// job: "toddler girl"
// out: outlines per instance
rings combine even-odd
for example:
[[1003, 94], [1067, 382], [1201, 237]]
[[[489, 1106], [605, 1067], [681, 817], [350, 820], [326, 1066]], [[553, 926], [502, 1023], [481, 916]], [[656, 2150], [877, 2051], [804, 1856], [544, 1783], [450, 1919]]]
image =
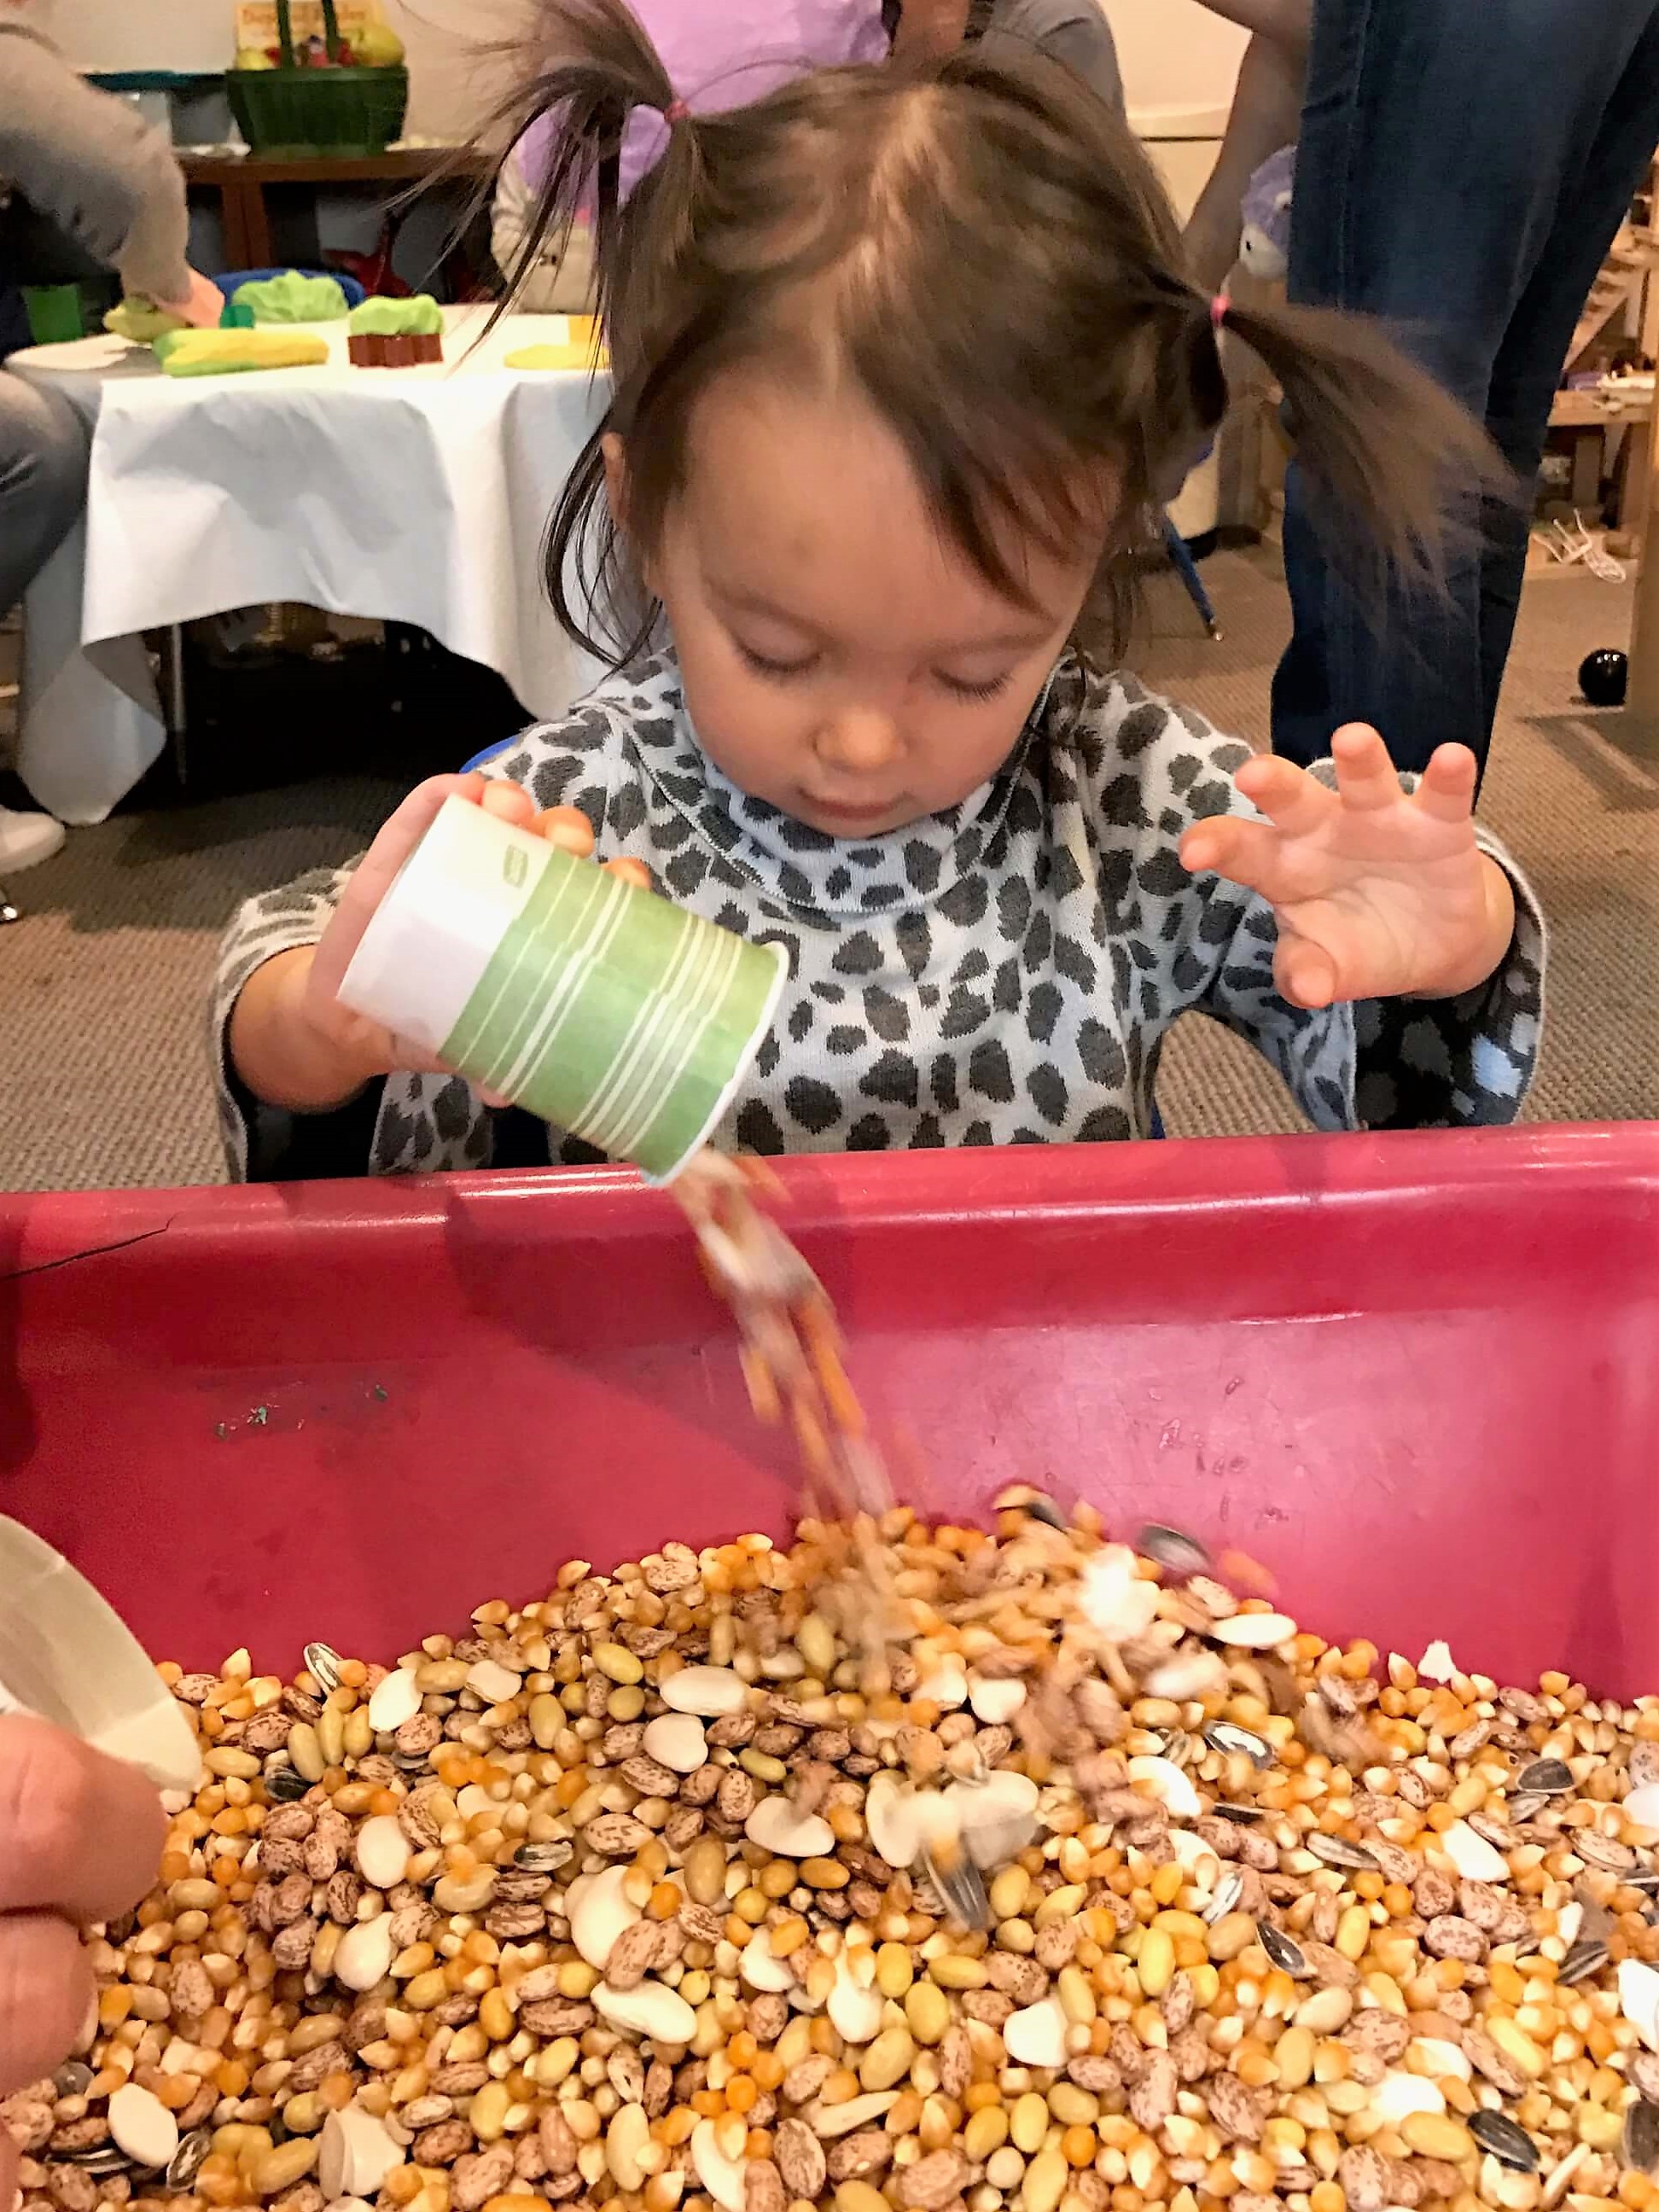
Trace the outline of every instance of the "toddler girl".
[[[520, 1118], [340, 1007], [334, 989], [384, 887], [452, 790], [631, 871], [720, 924], [786, 949], [791, 976], [775, 1026], [720, 1139], [761, 1152], [1145, 1136], [1163, 1040], [1183, 1011], [1205, 1011], [1254, 1041], [1321, 1128], [1506, 1121], [1517, 1110], [1538, 1048], [1543, 933], [1525, 889], [1472, 826], [1473, 758], [1448, 748], [1408, 793], [1373, 732], [1342, 729], [1320, 774], [1260, 758], [1119, 669], [1129, 573], [1158, 495], [1219, 423], [1225, 400], [1216, 326], [1224, 318], [1283, 384], [1307, 470], [1370, 534], [1350, 564], [1431, 574], [1445, 543], [1448, 485], [1489, 486], [1487, 449], [1456, 408], [1365, 326], [1307, 310], [1229, 309], [1186, 280], [1172, 216], [1123, 122], [1060, 65], [969, 46], [945, 60], [819, 71], [732, 112], [693, 118], [622, 0], [554, 0], [542, 66], [514, 128], [551, 109], [567, 121], [548, 173], [544, 231], [597, 191], [596, 261], [615, 374], [613, 400], [553, 517], [549, 581], [564, 624], [617, 671], [557, 724], [532, 730], [479, 776], [435, 779], [405, 801], [356, 869], [313, 877], [248, 903], [226, 942], [216, 1000], [222, 1098], [232, 1164], [245, 1170], [249, 1118], [278, 1109], [310, 1141], [338, 1134], [354, 1171], [462, 1167], [525, 1158]], [[665, 125], [661, 159], [623, 204], [615, 156], [638, 109]], [[553, 1158], [592, 1156], [554, 1130]]]

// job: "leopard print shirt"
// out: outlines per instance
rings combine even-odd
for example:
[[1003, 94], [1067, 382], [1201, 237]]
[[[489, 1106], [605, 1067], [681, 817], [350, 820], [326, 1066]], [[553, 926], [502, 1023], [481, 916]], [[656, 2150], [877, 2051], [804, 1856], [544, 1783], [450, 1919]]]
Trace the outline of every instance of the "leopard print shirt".
[[[604, 683], [558, 724], [532, 729], [490, 767], [527, 788], [540, 807], [574, 804], [596, 825], [600, 854], [642, 859], [661, 892], [728, 928], [784, 948], [790, 976], [773, 1029], [718, 1139], [758, 1153], [1126, 1139], [1150, 1133], [1158, 1054], [1170, 1027], [1187, 1011], [1206, 1012], [1248, 1038], [1279, 1072], [1311, 1122], [1323, 1130], [1503, 1123], [1515, 1117], [1535, 1065], [1542, 1015], [1543, 928], [1534, 901], [1515, 872], [1518, 921], [1508, 957], [1486, 984], [1456, 1000], [1367, 1002], [1310, 1012], [1291, 1008], [1273, 990], [1274, 916], [1259, 898], [1213, 877], [1190, 878], [1176, 856], [1181, 836], [1196, 818], [1249, 810], [1231, 781], [1248, 750], [1120, 673], [1103, 678], [1062, 663], [1000, 775], [949, 811], [863, 843], [832, 839], [736, 789], [703, 756], [686, 714], [676, 662], [665, 656]], [[382, 1173], [477, 1167], [491, 1162], [493, 1116], [463, 1079], [404, 1074], [386, 1081], [368, 1170]], [[224, 1034], [238, 992], [261, 961], [320, 936], [344, 875], [324, 871], [246, 903], [223, 946], [213, 1013], [223, 1126], [233, 1173], [246, 1173], [246, 1130], [224, 1059]], [[553, 1130], [552, 1160], [592, 1163], [591, 1148]]]

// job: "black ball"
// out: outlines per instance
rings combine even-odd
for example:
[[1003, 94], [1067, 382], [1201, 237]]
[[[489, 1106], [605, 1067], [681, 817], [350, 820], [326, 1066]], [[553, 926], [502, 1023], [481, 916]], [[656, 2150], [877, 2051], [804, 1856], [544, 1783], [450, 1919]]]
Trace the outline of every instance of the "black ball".
[[1603, 648], [1589, 653], [1580, 664], [1577, 678], [1583, 697], [1590, 705], [1600, 708], [1621, 707], [1626, 700], [1628, 665], [1626, 653], [1613, 648]]

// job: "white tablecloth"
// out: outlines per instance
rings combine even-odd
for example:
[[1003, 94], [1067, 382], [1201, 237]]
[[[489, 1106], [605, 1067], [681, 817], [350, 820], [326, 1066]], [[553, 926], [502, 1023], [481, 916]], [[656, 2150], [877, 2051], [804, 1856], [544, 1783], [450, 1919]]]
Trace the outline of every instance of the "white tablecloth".
[[[14, 355], [12, 371], [57, 385], [95, 422], [86, 520], [37, 580], [27, 599], [19, 770], [40, 804], [70, 823], [100, 820], [159, 753], [165, 737], [138, 633], [237, 606], [284, 600], [421, 625], [454, 651], [497, 670], [532, 713], [557, 715], [597, 672], [558, 631], [542, 586], [542, 541], [550, 508], [604, 403], [586, 374], [508, 371], [504, 353], [564, 336], [563, 318], [511, 316], [482, 338], [487, 309], [448, 309], [445, 363], [407, 371], [359, 371], [346, 358], [344, 324], [317, 326], [331, 347], [327, 366], [191, 380], [165, 378], [149, 354], [102, 337]], [[457, 731], [457, 765], [476, 748]]]

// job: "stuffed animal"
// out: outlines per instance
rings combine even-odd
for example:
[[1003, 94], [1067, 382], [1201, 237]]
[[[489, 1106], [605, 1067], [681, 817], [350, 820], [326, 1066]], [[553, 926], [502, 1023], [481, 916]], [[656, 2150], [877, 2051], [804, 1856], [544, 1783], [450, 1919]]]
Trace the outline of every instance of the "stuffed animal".
[[1269, 281], [1284, 279], [1288, 269], [1296, 147], [1285, 147], [1262, 164], [1253, 174], [1242, 201], [1241, 263], [1251, 276]]

